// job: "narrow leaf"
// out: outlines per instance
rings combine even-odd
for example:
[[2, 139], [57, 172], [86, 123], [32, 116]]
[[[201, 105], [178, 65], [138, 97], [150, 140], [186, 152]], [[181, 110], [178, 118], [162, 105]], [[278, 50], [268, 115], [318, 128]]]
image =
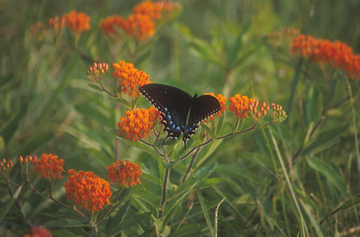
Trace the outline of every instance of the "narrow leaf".
[[328, 164], [316, 157], [308, 157], [306, 158], [307, 162], [311, 168], [319, 172], [325, 176], [331, 183], [333, 183], [336, 188], [340, 191], [343, 196], [346, 196], [347, 194], [346, 186], [342, 179], [336, 170], [334, 170], [332, 166]]
[[143, 213], [138, 215], [130, 216], [129, 218], [125, 218], [125, 220], [114, 228], [111, 232], [109, 232], [107, 236], [115, 236], [120, 233], [120, 232], [133, 226], [145, 220], [151, 216], [151, 212], [146, 212], [148, 213]]
[[212, 225], [208, 211], [203, 197], [199, 189], [197, 189], [197, 194], [200, 204], [203, 214], [205, 218], [206, 222], [211, 234], [211, 236], [214, 236], [214, 232], [213, 225]]

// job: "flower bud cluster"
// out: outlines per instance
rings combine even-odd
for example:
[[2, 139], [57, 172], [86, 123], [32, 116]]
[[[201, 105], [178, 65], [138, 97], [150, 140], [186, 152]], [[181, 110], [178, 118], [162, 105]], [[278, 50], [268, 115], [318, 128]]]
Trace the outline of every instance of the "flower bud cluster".
[[267, 105], [266, 104], [264, 101], [260, 103], [260, 107], [258, 111], [259, 102], [256, 99], [255, 101], [251, 101], [249, 104], [249, 109], [251, 113], [253, 119], [257, 122], [261, 121], [265, 116], [270, 107], [271, 106]]
[[271, 115], [273, 119], [273, 121], [280, 122], [284, 121], [287, 117], [286, 113], [282, 108], [282, 106], [278, 104], [272, 103], [270, 107], [271, 107], [272, 111]]
[[2, 160], [0, 160], [0, 176], [4, 176], [7, 175], [13, 166], [13, 162], [10, 159], [6, 160], [5, 158]]
[[94, 83], [96, 82], [100, 82], [103, 78], [105, 74], [108, 70], [108, 64], [106, 63], [97, 63], [93, 62], [95, 63], [91, 66], [89, 68], [86, 72], [88, 79]]

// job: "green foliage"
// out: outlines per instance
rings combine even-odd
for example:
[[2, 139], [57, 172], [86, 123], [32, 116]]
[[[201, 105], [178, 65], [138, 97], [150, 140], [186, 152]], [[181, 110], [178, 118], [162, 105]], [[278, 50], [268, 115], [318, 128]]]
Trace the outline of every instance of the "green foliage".
[[[360, 3], [356, 1], [254, 1], [242, 0], [179, 1], [183, 8], [170, 20], [161, 22], [154, 36], [144, 43], [140, 43], [119, 30], [123, 42], [116, 46], [105, 39], [98, 27], [100, 19], [116, 14], [127, 16], [139, 1], [103, 1], [88, 5], [88, 1], [23, 1], [20, 9], [16, 1], [4, 2], [2, 8], [2, 26], [4, 33], [1, 38], [0, 109], [0, 158], [10, 159], [15, 163], [9, 174], [0, 177], [0, 232], [7, 236], [21, 236], [28, 232], [28, 226], [46, 226], [54, 236], [336, 236], [357, 236], [360, 187], [360, 157], [358, 149], [359, 105], [359, 82], [348, 79], [342, 71], [314, 63], [289, 53], [289, 43], [280, 38], [274, 46], [266, 36], [276, 30], [281, 32], [287, 27], [294, 27], [317, 38], [342, 41], [351, 46], [355, 54], [360, 54], [359, 9]], [[118, 135], [117, 124], [128, 109], [150, 106], [144, 98], [119, 97], [120, 89], [112, 75], [112, 64], [120, 60], [133, 63], [135, 67], [149, 75], [152, 82], [177, 86], [190, 92], [209, 92], [220, 93], [228, 98], [240, 94], [265, 102], [281, 104], [288, 116], [284, 123], [274, 124], [269, 117], [255, 125], [251, 117], [238, 121], [229, 111], [214, 121], [201, 125], [184, 150], [181, 136], [179, 141], [167, 140], [164, 146], [164, 137], [149, 136], [146, 142], [127, 140]], [[108, 166], [119, 158], [138, 162], [143, 171], [140, 185], [115, 192], [119, 188], [113, 186], [112, 206], [85, 218], [76, 213], [66, 198], [64, 187], [68, 174], [52, 183], [51, 196], [70, 207], [66, 208], [49, 198], [48, 183], [34, 175], [29, 182], [18, 161], [19, 156], [38, 155], [50, 152], [65, 160], [65, 170], [71, 169], [91, 171], [105, 179]], [[40, 42], [30, 31], [30, 26], [40, 21], [46, 22], [49, 18], [67, 13], [74, 8], [91, 16], [91, 28], [76, 40], [67, 28], [57, 40]], [[84, 72], [95, 62], [107, 62], [111, 68], [101, 83], [90, 83]], [[89, 221], [102, 219], [97, 224]]]

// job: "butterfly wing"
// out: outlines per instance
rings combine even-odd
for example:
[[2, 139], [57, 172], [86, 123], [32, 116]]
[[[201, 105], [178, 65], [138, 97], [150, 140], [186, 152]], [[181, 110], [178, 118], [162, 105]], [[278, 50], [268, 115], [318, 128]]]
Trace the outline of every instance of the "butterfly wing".
[[199, 125], [199, 122], [201, 122], [210, 116], [213, 115], [219, 111], [220, 111], [220, 104], [218, 100], [214, 97], [209, 95], [203, 95], [199, 97], [195, 96], [194, 97], [191, 106], [188, 122], [184, 132], [183, 140], [185, 145], [186, 145], [186, 140], [190, 138], [195, 132]]
[[170, 137], [174, 138], [178, 138], [181, 133], [185, 131], [186, 122], [188, 113], [192, 102], [192, 96], [188, 93], [175, 87], [159, 84], [148, 84], [139, 88], [140, 93], [146, 97], [151, 103], [153, 105], [161, 112], [162, 119], [161, 123], [165, 126], [164, 132], [165, 131], [169, 132], [165, 140]]

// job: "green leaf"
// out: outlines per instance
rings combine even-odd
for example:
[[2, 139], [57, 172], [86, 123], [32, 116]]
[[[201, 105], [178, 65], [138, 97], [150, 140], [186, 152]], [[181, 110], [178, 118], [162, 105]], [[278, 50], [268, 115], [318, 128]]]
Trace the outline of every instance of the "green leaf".
[[225, 119], [225, 116], [219, 116], [221, 117], [217, 118], [218, 121], [216, 130], [216, 134], [220, 134], [220, 133], [222, 130]]
[[200, 126], [208, 132], [213, 139], [216, 139], [216, 135], [215, 134], [210, 127], [205, 124], [202, 124], [201, 122]]
[[85, 232], [82, 234], [86, 234], [88, 235], [77, 235], [73, 233], [68, 230], [52, 230], [51, 233], [56, 236], [61, 237], [77, 237], [86, 236], [90, 236], [90, 235]]
[[210, 179], [206, 179], [199, 185], [199, 189], [203, 189], [211, 186], [214, 185], [226, 182], [224, 178], [208, 178]]
[[315, 87], [311, 87], [309, 91], [309, 99], [306, 103], [306, 118], [307, 124], [312, 123], [310, 122], [316, 121], [320, 118], [322, 109], [322, 100], [319, 92]]
[[61, 228], [68, 227], [87, 227], [91, 226], [87, 223], [83, 222], [75, 221], [71, 219], [64, 218], [62, 219], [54, 220], [44, 223], [43, 226], [50, 228], [55, 227], [53, 228], [58, 228], [63, 227]]
[[348, 129], [349, 125], [348, 126], [347, 124], [340, 127], [330, 130], [324, 132], [320, 134], [316, 138], [312, 143], [301, 152], [301, 155], [306, 155], [313, 151], [313, 150], [318, 149], [331, 141], [336, 139], [337, 138]]
[[30, 139], [20, 146], [17, 151], [18, 153], [19, 154], [25, 156], [32, 153], [37, 149], [43, 145], [51, 141], [54, 136], [54, 134], [50, 132], [42, 134], [38, 137], [34, 137]]
[[162, 185], [162, 184], [161, 180], [154, 176], [144, 171], [143, 170], [141, 177], [141, 178], [157, 184]]
[[13, 78], [14, 77], [14, 73], [10, 73], [2, 76], [0, 76], [0, 87], [5, 85], [10, 82]]
[[230, 127], [230, 128], [233, 133], [237, 132], [236, 131], [235, 128], [233, 124], [227, 121], [224, 122]]
[[12, 206], [16, 200], [21, 191], [21, 190], [23, 186], [21, 186], [23, 185], [19, 186], [14, 194], [8, 201], [5, 205], [0, 211], [0, 224], [1, 222], [9, 211]]
[[151, 192], [140, 188], [139, 187], [135, 187], [132, 192], [131, 195], [136, 197], [150, 204], [156, 208], [159, 208], [160, 206], [160, 199], [155, 195]]
[[336, 170], [330, 165], [321, 160], [316, 157], [306, 157], [307, 162], [311, 168], [319, 172], [324, 175], [327, 179], [329, 181], [334, 184], [335, 187], [340, 191], [343, 196], [347, 195], [346, 185], [345, 184]]
[[[303, 60], [301, 57], [296, 66], [296, 67], [294, 76], [292, 80], [291, 87], [289, 94], [289, 99], [287, 103], [286, 109], [285, 111], [289, 118], [290, 116], [290, 115], [294, 98], [294, 97], [296, 94], [296, 89], [298, 84], [300, 80], [301, 70], [303, 62]], [[290, 121], [288, 118], [286, 121]]]
[[111, 232], [113, 228], [117, 225], [122, 222], [123, 219], [129, 208], [131, 201], [131, 196], [129, 200], [129, 201], [124, 204], [118, 211], [112, 220], [111, 223], [106, 230], [106, 232]]
[[5, 143], [8, 143], [11, 138], [17, 130], [20, 122], [25, 116], [27, 112], [28, 106], [29, 105], [25, 104], [21, 106], [19, 110], [3, 128], [1, 128], [0, 132], [0, 136], [4, 138]]
[[109, 118], [108, 118], [103, 114], [97, 108], [92, 106], [88, 104], [77, 104], [79, 105], [75, 105], [74, 108], [85, 117], [87, 118], [91, 118], [98, 122], [99, 123], [106, 126], [110, 126], [108, 125], [112, 123], [110, 123]]
[[151, 216], [151, 212], [146, 212], [148, 213], [143, 213], [138, 215], [134, 215], [127, 218], [125, 218], [125, 220], [114, 228], [114, 229], [107, 234], [107, 236], [115, 236], [120, 233], [120, 232], [133, 226], [147, 219]]
[[173, 237], [178, 237], [185, 236], [192, 233], [201, 232], [203, 228], [203, 227], [198, 224], [188, 224], [183, 226], [177, 230], [173, 231], [170, 236]]
[[227, 62], [230, 66], [232, 64], [239, 52], [242, 47], [242, 38], [244, 34], [245, 33], [249, 30], [250, 26], [250, 25], [248, 22], [242, 29], [239, 33], [237, 37], [227, 52], [226, 59], [227, 57]]
[[205, 202], [200, 190], [198, 188], [197, 190], [197, 194], [200, 204], [203, 214], [205, 218], [206, 222], [211, 234], [211, 236], [214, 236], [214, 232], [213, 225], [211, 222], [211, 220]]
[[126, 100], [122, 98], [118, 98], [112, 97], [111, 98], [118, 102], [129, 110], [132, 110], [132, 105]]
[[88, 83], [88, 86], [94, 89], [99, 91], [103, 91], [103, 90], [100, 86], [93, 84]]

